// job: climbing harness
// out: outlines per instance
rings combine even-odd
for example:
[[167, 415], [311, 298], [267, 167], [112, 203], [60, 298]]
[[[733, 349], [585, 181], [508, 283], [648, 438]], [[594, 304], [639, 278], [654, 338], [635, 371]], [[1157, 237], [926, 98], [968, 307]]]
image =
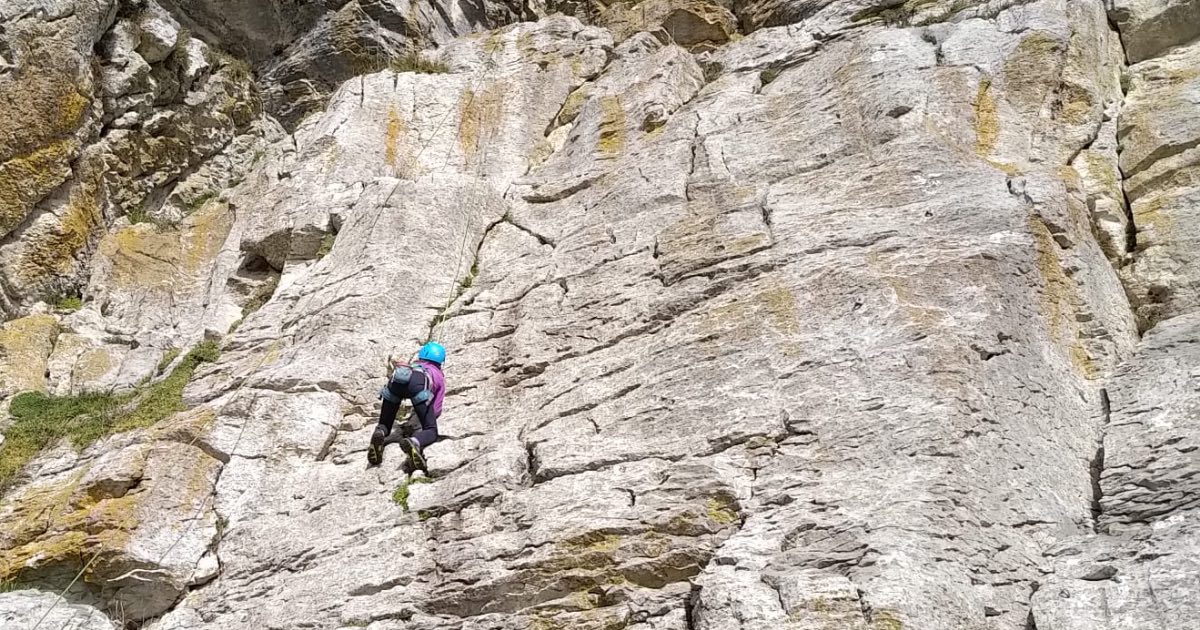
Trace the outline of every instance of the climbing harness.
[[422, 391], [411, 398], [413, 406], [430, 401], [433, 396], [430, 386], [431, 378], [425, 368], [417, 364], [396, 366], [392, 373], [389, 383], [380, 390], [379, 397], [393, 403], [399, 404], [404, 399], [390, 392], [389, 386], [392, 382], [404, 387], [410, 383], [413, 372], [419, 372], [424, 376], [423, 380]]

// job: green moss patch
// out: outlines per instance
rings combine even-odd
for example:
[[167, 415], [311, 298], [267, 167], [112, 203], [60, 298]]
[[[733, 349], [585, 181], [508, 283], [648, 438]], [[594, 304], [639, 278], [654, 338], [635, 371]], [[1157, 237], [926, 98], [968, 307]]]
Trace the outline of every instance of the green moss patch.
[[[411, 485], [425, 483], [432, 483], [432, 479], [425, 477], [419, 477], [405, 480], [393, 493], [392, 500], [406, 512], [409, 511], [408, 501], [410, 492]], [[423, 516], [422, 520], [426, 520]]]
[[182, 401], [183, 391], [199, 364], [216, 361], [220, 350], [214, 341], [197, 345], [178, 366], [163, 380], [145, 385], [130, 393], [91, 392], [73, 396], [48, 396], [39, 392], [22, 393], [14, 398], [9, 412], [14, 422], [5, 433], [6, 442], [0, 451], [0, 491], [6, 490], [24, 465], [44, 450], [64, 439], [80, 450], [108, 435], [150, 426], [186, 408]]
[[56, 310], [68, 313], [76, 312], [82, 308], [82, 299], [78, 296], [65, 296], [58, 298], [55, 302], [55, 306]]

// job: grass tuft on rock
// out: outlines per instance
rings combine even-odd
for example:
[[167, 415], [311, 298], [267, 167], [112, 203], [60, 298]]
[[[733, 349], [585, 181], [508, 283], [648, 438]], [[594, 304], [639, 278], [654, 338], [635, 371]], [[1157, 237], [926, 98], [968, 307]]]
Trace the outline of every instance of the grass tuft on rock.
[[256, 312], [270, 300], [278, 286], [279, 280], [279, 276], [272, 276], [269, 280], [260, 285], [250, 297], [249, 301], [243, 306], [243, 319]]
[[5, 433], [6, 442], [0, 449], [0, 492], [6, 491], [22, 468], [44, 450], [65, 439], [76, 449], [83, 449], [100, 439], [113, 434], [150, 426], [186, 408], [182, 401], [183, 391], [199, 364], [216, 361], [219, 356], [219, 348], [215, 342], [207, 341], [195, 347], [165, 379], [144, 385], [128, 393], [93, 392], [70, 396], [51, 396], [38, 392], [27, 392], [13, 398], [9, 412], [13, 422]]
[[411, 72], [423, 74], [443, 74], [448, 72], [447, 65], [439, 61], [429, 60], [414, 52], [402, 55], [391, 59], [389, 66], [391, 70], [398, 73]]
[[323, 237], [319, 248], [316, 254], [318, 260], [322, 259], [331, 252], [336, 238], [336, 232], [327, 232]]
[[410, 486], [415, 484], [424, 483], [431, 483], [432, 479], [425, 477], [417, 477], [404, 481], [393, 493], [392, 500], [406, 512], [409, 511], [408, 501], [410, 492]]
[[157, 366], [155, 376], [163, 374], [166, 369], [172, 364], [182, 351], [178, 348], [170, 348], [165, 354]]
[[65, 296], [58, 298], [55, 302], [55, 309], [61, 312], [68, 313], [72, 313], [81, 309], [83, 305], [82, 299], [78, 296]]

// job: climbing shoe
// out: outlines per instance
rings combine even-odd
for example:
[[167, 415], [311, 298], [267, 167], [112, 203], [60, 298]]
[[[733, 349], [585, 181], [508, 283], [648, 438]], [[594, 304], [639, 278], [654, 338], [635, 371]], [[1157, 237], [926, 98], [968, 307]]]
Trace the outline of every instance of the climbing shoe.
[[377, 426], [372, 435], [368, 451], [368, 461], [371, 466], [377, 466], [381, 464], [388, 434], [386, 430], [383, 426]]
[[420, 444], [413, 438], [409, 438], [400, 442], [401, 447], [408, 456], [410, 461], [414, 467], [423, 471], [427, 471], [427, 467]]

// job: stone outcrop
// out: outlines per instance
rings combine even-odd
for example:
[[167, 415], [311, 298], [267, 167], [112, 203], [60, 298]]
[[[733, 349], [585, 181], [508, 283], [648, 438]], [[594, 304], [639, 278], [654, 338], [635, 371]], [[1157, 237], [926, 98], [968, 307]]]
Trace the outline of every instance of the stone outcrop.
[[1120, 135], [1122, 139], [1121, 170], [1127, 179], [1125, 187], [1137, 232], [1136, 250], [1131, 264], [1122, 271], [1143, 328], [1200, 307], [1200, 272], [1197, 268], [1196, 246], [1200, 239], [1196, 224], [1200, 166], [1200, 126], [1195, 117], [1180, 114], [1197, 110], [1195, 95], [1200, 88], [1200, 42], [1174, 49], [1160, 57], [1141, 62], [1129, 69], [1128, 97], [1121, 121]]
[[56, 595], [34, 591], [17, 591], [0, 594], [0, 621], [4, 622], [4, 627], [16, 630], [33, 630], [40, 622], [50, 627], [63, 627], [81, 630], [117, 630], [117, 626], [98, 610], [85, 605], [57, 602]]
[[218, 571], [217, 557], [209, 552], [221, 528], [210, 495], [221, 461], [183, 439], [204, 429], [213, 416], [202, 413], [173, 422], [147, 434], [135, 434], [105, 441], [77, 455], [64, 449], [41, 461], [33, 472], [37, 480], [9, 494], [1, 510], [0, 545], [6, 550], [0, 564], [0, 581], [38, 587], [52, 593], [67, 586], [78, 571], [94, 588], [77, 583], [71, 598], [102, 606], [113, 620], [134, 621], [157, 615], [169, 609], [188, 588], [210, 581]]
[[[179, 185], [203, 163], [229, 146], [234, 137], [248, 130], [259, 109], [245, 64], [210, 50], [152, 2], [139, 9], [108, 2], [76, 7], [69, 1], [42, 6], [5, 6], [3, 42], [12, 69], [0, 76], [0, 89], [12, 95], [6, 98], [12, 145], [0, 151], [2, 179], [0, 241], [0, 310], [11, 316], [26, 311], [32, 301], [59, 293], [78, 293], [86, 281], [87, 263], [112, 219], [124, 215], [134, 221], [177, 220], [214, 191], [194, 191]], [[228, 176], [215, 183], [222, 188], [230, 184]]]
[[[58, 443], [31, 461], [0, 503], [0, 580], [28, 590], [0, 597], [0, 611], [21, 623], [79, 575], [61, 606], [96, 622], [169, 630], [262, 628], [705, 630], [1163, 628], [1200, 619], [1195, 584], [1197, 322], [1192, 161], [1196, 139], [1194, 2], [1128, 4], [1059, 0], [1020, 3], [795, 1], [449, 5], [344, 0], [312, 3], [94, 3], [72, 15], [28, 8], [3, 15], [77, 55], [89, 110], [70, 126], [30, 125], [30, 148], [64, 140], [69, 155], [47, 185], [14, 186], [18, 223], [0, 247], [6, 323], [0, 333], [0, 395], [137, 391], [203, 338], [221, 344], [220, 362], [197, 370], [177, 414], [76, 450]], [[393, 449], [379, 469], [364, 466], [386, 360], [433, 336], [450, 347], [443, 439], [428, 449], [429, 473], [410, 476]], [[69, 260], [26, 282], [15, 271], [46, 234], [62, 234], [81, 198], [88, 201]], [[75, 288], [82, 302], [36, 303]]]
[[1200, 368], [1200, 317], [1193, 313], [1164, 322], [1150, 332], [1136, 355], [1118, 371], [1108, 392], [1111, 406], [1095, 481], [1096, 536], [1062, 544], [1049, 555], [1057, 559], [1055, 574], [1036, 596], [1034, 612], [1038, 628], [1069, 630], [1109, 626], [1125, 628], [1185, 627], [1200, 621], [1200, 611], [1192, 597], [1192, 584], [1200, 568], [1196, 561], [1200, 540], [1196, 517], [1200, 490], [1194, 472], [1200, 436], [1197, 414], [1200, 404], [1195, 378]]

